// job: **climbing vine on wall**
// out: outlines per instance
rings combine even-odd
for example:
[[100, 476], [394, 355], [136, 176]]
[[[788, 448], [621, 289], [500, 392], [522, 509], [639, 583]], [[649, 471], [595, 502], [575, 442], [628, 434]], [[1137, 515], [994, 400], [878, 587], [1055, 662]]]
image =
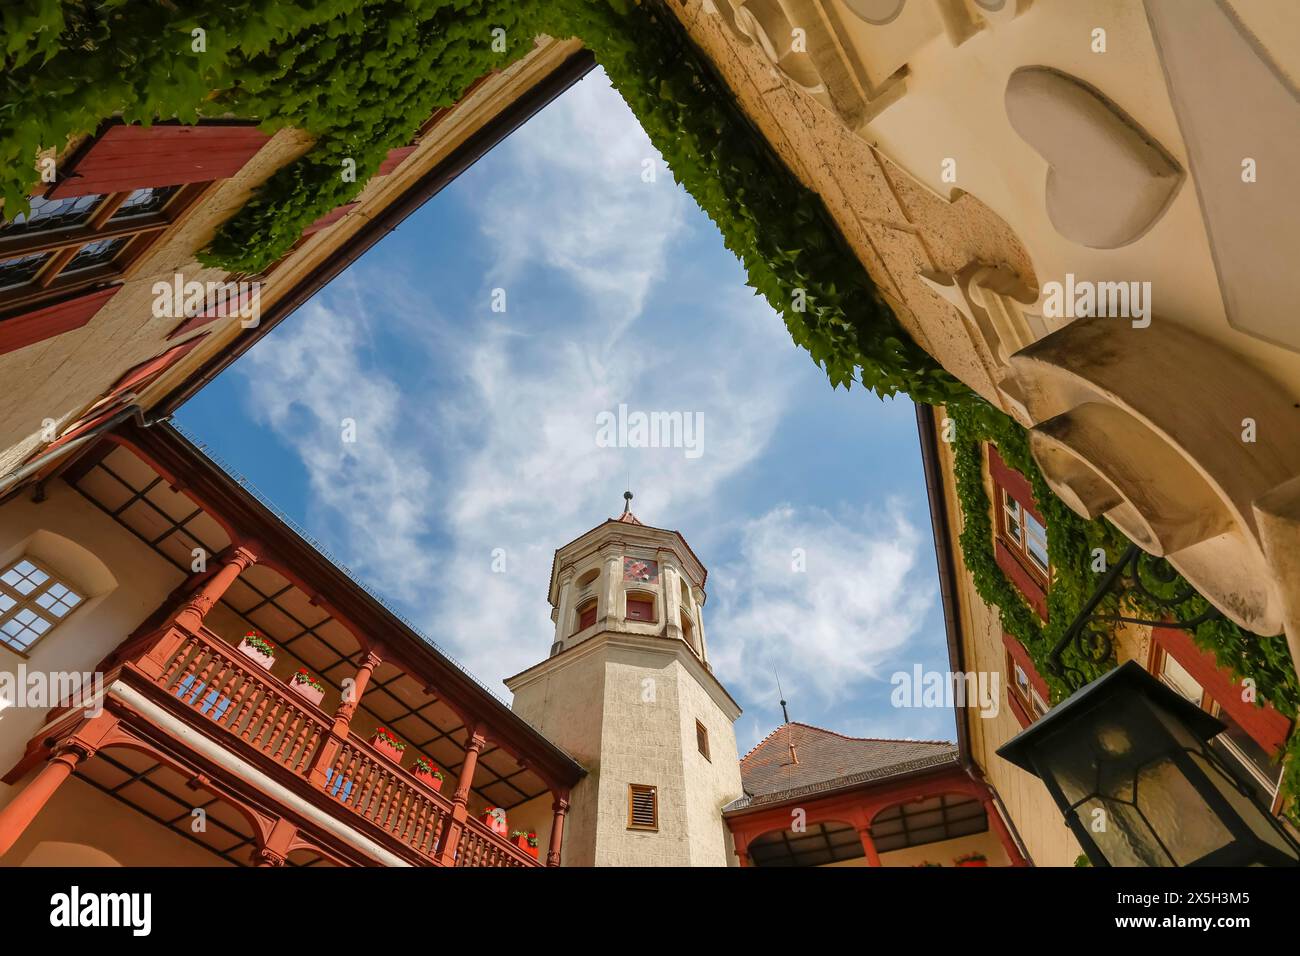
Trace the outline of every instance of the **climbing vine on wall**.
[[[1049, 668], [1049, 654], [1100, 583], [1093, 565], [1094, 548], [1103, 550], [1108, 567], [1130, 546], [1127, 538], [1107, 521], [1082, 519], [1052, 493], [1029, 452], [1025, 431], [1012, 419], [979, 399], [950, 404], [946, 411], [952, 423], [955, 483], [963, 520], [959, 543], [965, 564], [983, 601], [999, 609], [1002, 627], [1025, 647], [1041, 676], [1050, 684], [1055, 703], [1072, 690]], [[1028, 478], [1048, 529], [1048, 552], [1054, 575], [1048, 594], [1048, 622], [1044, 624], [996, 563], [991, 504], [984, 486], [984, 442], [995, 444], [1004, 461]], [[1199, 648], [1213, 653], [1218, 664], [1239, 680], [1253, 680], [1259, 704], [1266, 700], [1294, 722], [1300, 707], [1300, 687], [1284, 635], [1265, 637], [1251, 633], [1222, 617], [1200, 624], [1190, 635]], [[1300, 729], [1295, 729], [1287, 743], [1288, 759], [1281, 788], [1287, 797], [1287, 814], [1300, 825]], [[1103, 614], [1117, 614], [1121, 600], [1129, 611], [1156, 620], [1163, 610], [1136, 590], [1109, 594], [1099, 611]], [[1116, 665], [1112, 649], [1102, 657], [1082, 658], [1072, 645], [1067, 651], [1066, 663], [1092, 681]], [[1159, 596], [1169, 597], [1190, 586], [1178, 575], [1164, 583], [1146, 582]], [[1191, 619], [1209, 607], [1208, 602], [1198, 594], [1184, 610]]]
[[[391, 148], [406, 144], [436, 108], [454, 105], [473, 81], [524, 56], [538, 34], [583, 39], [627, 103], [676, 178], [717, 225], [727, 246], [744, 265], [750, 285], [782, 316], [794, 341], [809, 352], [835, 386], [861, 384], [883, 397], [903, 393], [918, 401], [946, 405], [956, 425], [956, 479], [963, 512], [962, 553], [982, 598], [1000, 608], [1003, 626], [1023, 643], [1058, 696], [1066, 690], [1045, 668], [1046, 655], [1096, 585], [1089, 556], [1099, 546], [1113, 562], [1128, 544], [1108, 522], [1081, 520], [1051, 493], [1030, 457], [1023, 429], [971, 393], [906, 334], [820, 200], [791, 173], [739, 108], [721, 79], [659, 0], [171, 0], [7, 0], [0, 15], [0, 188], [6, 217], [26, 209], [38, 151], [61, 146], [113, 116], [140, 123], [230, 116], [258, 121], [268, 133], [291, 125], [316, 137], [306, 154], [273, 174], [217, 234], [200, 259], [232, 272], [256, 273], [284, 254], [310, 223], [354, 198]], [[996, 565], [979, 442], [994, 441], [1006, 461], [1029, 477], [1049, 527], [1049, 554], [1056, 574], [1048, 596], [1049, 624], [1043, 625]], [[1224, 620], [1201, 624], [1193, 637], [1237, 675], [1254, 678], [1262, 696], [1293, 718], [1300, 693], [1284, 640], [1247, 634]], [[1071, 660], [1085, 674], [1100, 675], [1114, 660]], [[1300, 792], [1299, 758], [1289, 763], [1287, 792]], [[355, 179], [342, 174], [354, 162]]]

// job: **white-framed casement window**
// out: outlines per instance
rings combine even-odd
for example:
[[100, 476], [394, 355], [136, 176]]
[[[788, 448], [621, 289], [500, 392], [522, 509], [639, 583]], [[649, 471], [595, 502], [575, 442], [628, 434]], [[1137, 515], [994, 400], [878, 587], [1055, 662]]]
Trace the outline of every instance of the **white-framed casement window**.
[[1049, 576], [1049, 564], [1046, 527], [1036, 517], [1005, 489], [1002, 489], [1002, 498], [1003, 528], [1004, 536], [1013, 547], [1027, 559], [1038, 573], [1045, 577]]
[[1008, 672], [1012, 678], [1012, 684], [1008, 691], [1015, 693], [1021, 705], [1031, 719], [1035, 721], [1045, 715], [1050, 708], [1048, 704], [1035, 688], [1026, 670], [1017, 662], [1008, 650], [1006, 658]]
[[30, 653], [31, 648], [71, 614], [83, 602], [83, 596], [49, 568], [29, 557], [23, 557], [0, 571], [0, 643], [23, 655]]

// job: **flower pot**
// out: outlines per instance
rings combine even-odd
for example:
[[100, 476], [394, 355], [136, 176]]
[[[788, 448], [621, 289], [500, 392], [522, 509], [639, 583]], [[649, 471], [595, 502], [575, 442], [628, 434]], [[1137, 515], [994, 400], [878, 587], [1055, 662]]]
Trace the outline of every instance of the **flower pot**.
[[273, 655], [266, 654], [251, 645], [246, 640], [242, 640], [236, 649], [243, 654], [263, 669], [270, 669], [275, 659]]
[[956, 863], [956, 866], [961, 867], [987, 867], [987, 860], [966, 860]]
[[434, 776], [431, 772], [413, 768], [411, 772], [414, 777], [426, 786], [435, 791], [440, 791], [443, 782], [442, 778]]
[[527, 837], [522, 836], [511, 838], [511, 842], [523, 851], [535, 859], [539, 857], [539, 847], [535, 846], [529, 846]]
[[370, 743], [373, 748], [388, 759], [395, 763], [400, 764], [402, 757], [402, 751], [393, 746], [387, 739], [376, 736], [371, 738]]
[[494, 832], [504, 834], [508, 833], [508, 829], [503, 811], [498, 822], [498, 816], [489, 810], [483, 812], [480, 816], [480, 821], [490, 830]]
[[291, 681], [290, 686], [292, 690], [317, 707], [321, 706], [322, 701], [324, 694], [324, 688], [318, 689], [306, 683], [302, 683], [295, 681]]

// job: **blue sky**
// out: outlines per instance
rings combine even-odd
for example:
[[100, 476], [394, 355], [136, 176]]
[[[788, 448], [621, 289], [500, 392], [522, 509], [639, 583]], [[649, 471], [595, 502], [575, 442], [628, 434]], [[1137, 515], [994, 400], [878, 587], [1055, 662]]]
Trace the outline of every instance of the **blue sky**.
[[[553, 639], [546, 594], [553, 550], [620, 510], [629, 472], [638, 516], [647, 524], [680, 530], [709, 570], [705, 628], [714, 670], [744, 709], [736, 731], [742, 754], [781, 721], [772, 668], [778, 668], [793, 718], [853, 735], [952, 739], [951, 711], [891, 708], [889, 677], [895, 670], [947, 669], [938, 587], [913, 409], [905, 399], [883, 402], [861, 389], [835, 391], [765, 303], [753, 295], [715, 228], [671, 177], [626, 107], [598, 70], [570, 90], [426, 205], [181, 409], [177, 419], [490, 686], [542, 659]], [[597, 444], [597, 416], [625, 402], [632, 409], [703, 414], [703, 454], [689, 458], [681, 448], [605, 448]], [[505, 550], [506, 573], [493, 572], [494, 549]], [[796, 547], [806, 553], [806, 572], [791, 570]], [[344, 419], [356, 422], [356, 442], [343, 442]], [[505, 290], [505, 312], [492, 310], [494, 289]]]

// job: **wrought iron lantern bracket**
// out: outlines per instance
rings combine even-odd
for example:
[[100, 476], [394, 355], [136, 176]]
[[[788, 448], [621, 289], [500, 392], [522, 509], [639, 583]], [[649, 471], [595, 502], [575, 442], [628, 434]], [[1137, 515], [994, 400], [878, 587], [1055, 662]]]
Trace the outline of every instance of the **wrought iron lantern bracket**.
[[[1148, 579], [1169, 586], [1177, 577], [1177, 573], [1165, 559], [1150, 555], [1131, 542], [1120, 559], [1106, 571], [1095, 590], [1053, 648], [1049, 656], [1049, 670], [1075, 691], [1089, 681], [1082, 670], [1067, 663], [1064, 654], [1072, 646], [1081, 656], [1096, 656], [1112, 647], [1111, 628], [1120, 623], [1193, 630], [1205, 622], [1223, 616], [1213, 606], [1186, 619], [1179, 615], [1189, 601], [1200, 595], [1189, 583], [1172, 594], [1161, 593], [1148, 585]], [[1108, 596], [1114, 593], [1122, 602], [1124, 593], [1139, 594], [1148, 603], [1168, 613], [1158, 618], [1143, 618], [1120, 613], [1110, 614], [1099, 611]]]

